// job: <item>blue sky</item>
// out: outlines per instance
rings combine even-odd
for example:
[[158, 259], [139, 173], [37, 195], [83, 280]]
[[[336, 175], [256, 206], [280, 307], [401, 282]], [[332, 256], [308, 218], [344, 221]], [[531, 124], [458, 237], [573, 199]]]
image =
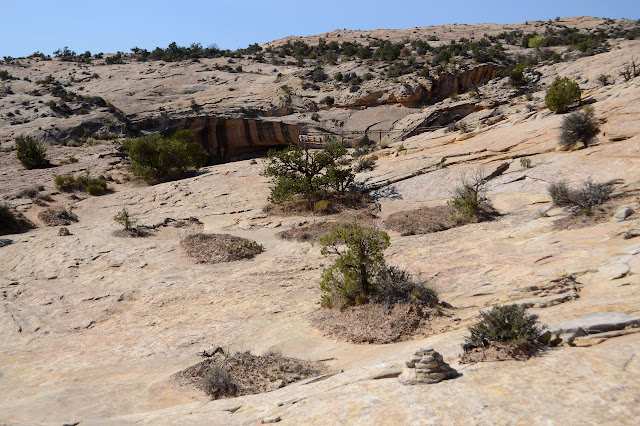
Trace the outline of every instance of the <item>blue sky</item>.
[[90, 49], [91, 53], [126, 51], [135, 46], [152, 50], [155, 46], [165, 47], [175, 40], [180, 46], [198, 42], [205, 46], [214, 43], [223, 48], [235, 49], [248, 46], [251, 42], [263, 43], [290, 35], [311, 35], [344, 28], [352, 29], [402, 28], [453, 23], [477, 23], [481, 22], [510, 23], [583, 15], [613, 18], [640, 19], [640, 0], [617, 1], [613, 0], [552, 1], [542, 0], [481, 1], [475, 0], [403, 1], [399, 0], [345, 1], [323, 0], [309, 1], [206, 1], [184, 0], [179, 1], [117, 0], [106, 1], [76, 0], [4, 0], [0, 6], [0, 56], [25, 56], [37, 51], [47, 54], [65, 46], [79, 53]]

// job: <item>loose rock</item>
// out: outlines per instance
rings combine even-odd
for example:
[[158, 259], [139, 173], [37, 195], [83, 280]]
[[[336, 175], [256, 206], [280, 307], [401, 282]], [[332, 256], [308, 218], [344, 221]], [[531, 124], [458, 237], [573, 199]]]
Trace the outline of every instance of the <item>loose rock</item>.
[[634, 211], [628, 206], [622, 206], [615, 212], [614, 217], [614, 221], [617, 222], [621, 222], [625, 220], [628, 217], [633, 214]]

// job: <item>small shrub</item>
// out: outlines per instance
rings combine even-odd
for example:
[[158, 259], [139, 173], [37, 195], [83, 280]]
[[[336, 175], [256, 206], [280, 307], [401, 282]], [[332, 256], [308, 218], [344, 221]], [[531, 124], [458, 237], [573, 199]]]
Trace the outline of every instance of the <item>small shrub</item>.
[[368, 170], [373, 170], [375, 164], [375, 160], [370, 157], [366, 157], [368, 158], [360, 158], [354, 167], [354, 171], [357, 173]]
[[134, 174], [150, 182], [156, 182], [179, 178], [191, 169], [197, 170], [207, 162], [208, 155], [204, 153], [191, 132], [187, 130], [180, 130], [168, 139], [157, 133], [125, 141], [124, 146], [126, 152], [129, 156]]
[[401, 144], [399, 147], [398, 145], [397, 152], [400, 152], [405, 151], [406, 148], [405, 148], [404, 144]]
[[520, 163], [523, 168], [530, 168], [531, 166], [531, 159], [527, 157], [521, 157], [520, 159]]
[[218, 398], [235, 396], [238, 392], [238, 386], [234, 383], [231, 374], [223, 365], [215, 364], [203, 378], [200, 385], [203, 391], [213, 399], [218, 399]]
[[124, 62], [122, 58], [122, 55], [119, 51], [118, 53], [112, 56], [105, 58], [105, 64], [109, 65], [116, 64], [123, 64]]
[[570, 80], [566, 77], [556, 77], [545, 95], [545, 104], [548, 109], [554, 112], [561, 113], [567, 110], [569, 106], [580, 100], [582, 92], [577, 82]]
[[356, 144], [355, 149], [353, 155], [355, 157], [359, 157], [366, 154], [372, 152], [375, 148], [377, 142], [373, 141], [365, 134]]
[[107, 182], [102, 178], [92, 178], [88, 172], [84, 175], [80, 175], [76, 177], [72, 175], [59, 175], [55, 177], [55, 183], [58, 190], [66, 192], [82, 191], [87, 192], [91, 195], [100, 195], [105, 193], [108, 191]]
[[469, 125], [463, 121], [460, 121], [456, 123], [456, 129], [460, 131], [462, 133], [467, 133], [469, 130]]
[[511, 304], [513, 305], [495, 306], [488, 312], [480, 312], [481, 321], [469, 327], [470, 335], [465, 338], [466, 342], [474, 347], [483, 347], [488, 345], [492, 342], [500, 343], [511, 346], [522, 347], [535, 347], [541, 334], [541, 330], [538, 324], [538, 315], [526, 314], [526, 309], [523, 305]]
[[596, 183], [589, 179], [575, 190], [571, 191], [571, 202], [575, 205], [585, 210], [602, 204], [611, 198], [611, 195], [613, 191], [613, 184], [609, 182], [603, 183]]
[[609, 78], [610, 80], [611, 76], [612, 75], [607, 75], [601, 74], [600, 76], [599, 74], [598, 80], [602, 86], [606, 86], [610, 84]]
[[487, 181], [482, 171], [478, 170], [474, 175], [470, 177], [463, 176], [461, 186], [455, 188], [452, 199], [447, 202], [462, 216], [463, 220], [485, 220], [495, 215], [495, 211], [489, 200], [486, 196], [486, 187]]
[[519, 87], [527, 84], [528, 80], [524, 74], [524, 69], [525, 69], [524, 65], [520, 64], [515, 67], [509, 74], [509, 82], [511, 86], [515, 87]]
[[28, 169], [41, 168], [48, 166], [49, 162], [47, 159], [44, 143], [40, 140], [35, 139], [30, 136], [20, 137], [15, 138], [15, 145], [17, 157], [24, 167]]
[[380, 272], [376, 278], [375, 287], [375, 292], [372, 297], [372, 302], [390, 305], [398, 303], [413, 303], [435, 307], [438, 303], [439, 299], [436, 290], [421, 283], [416, 282], [407, 271], [394, 267], [385, 267]]
[[15, 215], [7, 204], [0, 204], [0, 231], [12, 228], [17, 223]]
[[631, 60], [624, 64], [620, 70], [619, 69], [619, 74], [626, 82], [640, 75], [640, 67], [636, 63], [636, 59], [632, 58]]
[[318, 241], [322, 246], [322, 254], [326, 256], [331, 254], [338, 256], [334, 263], [323, 271], [320, 288], [323, 293], [319, 302], [322, 307], [330, 308], [361, 304], [367, 302], [369, 298], [376, 290], [376, 278], [385, 265], [383, 251], [390, 245], [390, 239], [388, 233], [372, 228], [362, 228], [354, 222], [334, 227]]
[[139, 219], [133, 218], [124, 206], [123, 209], [114, 216], [113, 220], [118, 223], [119, 223], [123, 226], [125, 231], [131, 231]]
[[314, 211], [319, 212], [317, 213], [322, 213], [327, 211], [329, 207], [329, 201], [327, 200], [320, 200], [314, 203]]
[[325, 104], [330, 107], [334, 105], [335, 101], [335, 99], [331, 96], [326, 96], [321, 102]]
[[567, 148], [572, 146], [579, 142], [583, 143], [584, 147], [587, 147], [591, 141], [595, 138], [599, 131], [599, 126], [593, 116], [593, 108], [584, 108], [583, 110], [572, 113], [564, 117], [561, 126], [560, 145]]
[[548, 190], [554, 204], [561, 207], [569, 207], [575, 212], [587, 212], [594, 207], [602, 204], [610, 199], [614, 188], [612, 182], [600, 183], [593, 182], [590, 178], [575, 189], [570, 189], [567, 184], [563, 181], [551, 184]]
[[32, 185], [22, 189], [17, 195], [21, 198], [31, 198], [33, 199], [38, 197], [40, 193], [40, 192], [44, 190], [44, 185]]
[[35, 204], [43, 206], [46, 205], [46, 202], [50, 202], [54, 200], [50, 195], [43, 193], [44, 189], [44, 185], [32, 185], [22, 189], [18, 194], [18, 197], [29, 198], [33, 200]]
[[6, 204], [0, 204], [0, 235], [19, 233], [35, 227], [35, 225], [27, 219], [19, 212], [12, 210], [10, 206]]
[[322, 150], [313, 152], [291, 144], [287, 149], [278, 151], [270, 150], [268, 154], [267, 165], [261, 175], [271, 178], [274, 184], [269, 197], [269, 201], [275, 204], [281, 204], [286, 201], [292, 200], [295, 195], [299, 194], [309, 201], [317, 201], [332, 191], [343, 193], [353, 186], [354, 176], [351, 168], [340, 168], [339, 163], [348, 151], [338, 142], [327, 142]]
[[571, 196], [571, 192], [570, 189], [565, 181], [560, 181], [551, 184], [548, 189], [548, 192], [551, 197], [553, 203], [557, 206], [563, 207], [568, 206], [572, 204], [570, 200]]
[[0, 80], [4, 81], [7, 80], [11, 80], [15, 79], [8, 71], [4, 70], [3, 70], [1, 71], [0, 72]]

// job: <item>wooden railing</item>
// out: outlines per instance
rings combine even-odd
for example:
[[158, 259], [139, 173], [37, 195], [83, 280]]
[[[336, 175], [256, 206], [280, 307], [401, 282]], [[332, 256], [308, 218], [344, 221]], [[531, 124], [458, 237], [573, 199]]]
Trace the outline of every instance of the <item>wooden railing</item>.
[[324, 137], [322, 136], [304, 135], [300, 134], [298, 138], [298, 146], [306, 148], [319, 149], [324, 148]]

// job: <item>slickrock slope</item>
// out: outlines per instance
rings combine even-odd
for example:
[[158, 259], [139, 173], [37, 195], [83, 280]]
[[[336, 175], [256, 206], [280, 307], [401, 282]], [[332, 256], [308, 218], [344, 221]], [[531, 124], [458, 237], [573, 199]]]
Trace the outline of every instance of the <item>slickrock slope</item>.
[[[591, 423], [630, 424], [640, 417], [640, 333], [629, 333], [588, 347], [554, 347], [529, 360], [461, 365], [458, 358], [467, 328], [480, 312], [497, 303], [526, 303], [550, 327], [594, 313], [617, 312], [640, 317], [640, 237], [624, 238], [640, 228], [640, 78], [603, 87], [591, 86], [591, 70], [615, 72], [620, 61], [638, 51], [638, 42], [630, 41], [619, 50], [544, 69], [541, 81], [549, 81], [557, 74], [583, 73], [585, 94], [603, 124], [594, 145], [574, 151], [556, 150], [561, 117], [542, 109], [540, 99], [532, 101], [534, 109], [526, 113], [524, 97], [497, 107], [486, 106], [466, 115], [470, 133], [435, 131], [414, 136], [379, 152], [375, 170], [357, 175], [359, 181], [376, 189], [383, 219], [392, 213], [445, 203], [462, 175], [481, 167], [489, 174], [505, 163], [509, 166], [490, 182], [490, 198], [502, 215], [494, 221], [472, 224], [436, 233], [403, 237], [391, 231], [391, 245], [385, 253], [389, 264], [402, 267], [437, 286], [441, 299], [456, 307], [449, 329], [420, 339], [387, 345], [358, 345], [333, 341], [312, 328], [307, 315], [318, 308], [320, 273], [328, 263], [317, 246], [281, 240], [275, 234], [288, 226], [325, 220], [317, 216], [276, 217], [263, 212], [270, 184], [259, 174], [264, 164], [242, 161], [207, 167], [197, 177], [153, 186], [117, 183], [113, 194], [76, 200], [58, 193], [56, 202], [73, 206], [80, 222], [68, 226], [71, 236], [58, 236], [58, 229], [42, 227], [22, 234], [2, 236], [13, 241], [0, 249], [0, 422], [11, 424], [253, 424], [280, 419], [283, 424], [325, 423], [398, 424]], [[215, 401], [174, 386], [170, 376], [201, 360], [198, 353], [218, 345], [258, 353], [275, 348], [287, 356], [325, 361], [332, 374], [262, 394]], [[546, 187], [562, 178], [575, 185], [589, 177], [598, 182], [616, 180], [611, 216], [600, 223], [560, 230], [554, 224], [567, 213], [551, 206]], [[191, 232], [228, 233], [264, 244], [265, 251], [251, 260], [212, 265], [195, 265], [180, 253], [179, 238]], [[397, 379], [407, 358], [418, 348], [432, 346], [462, 376], [431, 385], [403, 386]], [[24, 171], [11, 152], [0, 154], [3, 175], [0, 196], [9, 196], [23, 185], [42, 182], [50, 189], [56, 169]], [[124, 206], [145, 225], [159, 224], [166, 218], [198, 218], [203, 225], [158, 227], [149, 238], [124, 238], [111, 235], [118, 228], [112, 218]], [[81, 161], [63, 168], [77, 172], [84, 168], [121, 170], [111, 146], [53, 149], [61, 159], [73, 152]], [[635, 212], [621, 222], [613, 222], [614, 211], [623, 204]], [[38, 208], [26, 200], [11, 199], [30, 218]], [[522, 168], [519, 158], [530, 157], [532, 168]]]
[[[508, 67], [498, 60], [478, 63], [468, 53], [462, 61], [439, 71], [431, 57], [411, 56], [414, 60], [433, 68], [426, 76], [417, 71], [395, 77], [388, 71], [406, 58], [406, 51], [397, 60], [371, 61], [353, 57], [322, 64], [326, 75], [321, 81], [312, 76], [317, 62], [305, 58], [299, 66], [292, 56], [267, 55], [259, 61], [250, 55], [239, 58], [203, 58], [191, 61], [173, 62], [154, 61], [140, 62], [135, 54], [124, 55], [124, 64], [107, 64], [105, 58], [93, 58], [90, 64], [64, 61], [58, 58], [46, 61], [37, 57], [16, 59], [0, 64], [0, 71], [10, 74], [0, 91], [0, 147], [10, 146], [14, 137], [28, 135], [59, 143], [88, 136], [107, 138], [132, 136], [151, 131], [169, 132], [186, 127], [194, 131], [198, 140], [210, 151], [212, 164], [238, 158], [273, 147], [285, 146], [302, 132], [317, 132], [345, 137], [353, 143], [358, 137], [350, 132], [396, 130], [389, 135], [406, 136], [407, 123], [398, 121], [428, 106], [481, 85]], [[451, 41], [463, 38], [475, 41], [513, 31], [544, 33], [548, 28], [558, 32], [567, 27], [593, 32], [627, 30], [637, 25], [635, 21], [579, 17], [543, 22], [539, 21], [508, 25], [483, 24], [473, 25], [451, 25], [403, 30], [325, 33], [326, 41], [356, 41], [361, 44], [390, 41], [405, 43], [403, 49], [412, 52], [412, 42], [429, 40], [433, 48], [445, 46]], [[491, 90], [484, 105], [503, 104], [510, 101], [501, 81]], [[494, 41], [512, 58], [517, 54], [532, 54], [532, 49], [525, 49], [497, 37]], [[627, 54], [622, 60], [608, 63], [605, 72], [616, 78], [618, 67], [631, 58]], [[590, 86], [597, 85], [597, 76], [591, 71], [574, 69]], [[611, 38], [616, 48], [637, 50], [637, 42]], [[349, 76], [354, 73], [359, 77], [358, 84], [334, 80], [339, 75]], [[319, 36], [299, 39], [317, 44]], [[550, 52], [567, 50], [564, 46], [551, 48]], [[327, 97], [335, 100], [332, 108], [326, 102]], [[73, 100], [75, 95], [84, 97], [82, 101]], [[276, 46], [287, 41], [282, 40], [271, 43]]]

